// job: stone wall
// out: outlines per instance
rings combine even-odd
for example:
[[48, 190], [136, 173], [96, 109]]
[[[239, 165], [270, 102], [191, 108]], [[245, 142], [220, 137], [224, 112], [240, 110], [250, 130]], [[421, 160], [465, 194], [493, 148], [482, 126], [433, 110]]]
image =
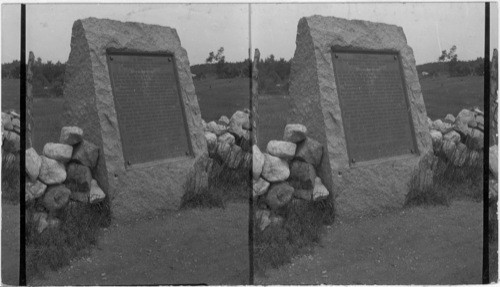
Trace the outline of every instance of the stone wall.
[[6, 153], [18, 156], [20, 149], [20, 115], [13, 111], [7, 112], [2, 112], [2, 154], [6, 154]]
[[84, 139], [84, 134], [82, 128], [74, 127], [62, 127], [59, 143], [46, 143], [43, 149], [43, 153], [39, 156], [33, 147], [26, 150], [26, 180], [25, 201], [32, 204], [34, 210], [30, 210], [37, 229], [39, 234], [48, 228], [58, 228], [60, 224], [59, 211], [73, 204], [93, 204], [103, 201], [106, 196], [95, 179], [96, 168], [100, 152], [96, 145]]

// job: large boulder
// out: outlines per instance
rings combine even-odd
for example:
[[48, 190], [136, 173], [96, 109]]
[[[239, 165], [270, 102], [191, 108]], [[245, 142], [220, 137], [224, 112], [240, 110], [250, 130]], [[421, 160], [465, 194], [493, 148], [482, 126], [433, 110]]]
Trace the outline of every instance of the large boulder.
[[257, 179], [259, 180], [253, 180], [253, 197], [256, 197], [264, 194], [267, 192], [270, 185], [271, 184], [262, 178]]
[[3, 152], [18, 153], [20, 150], [20, 135], [17, 133], [13, 131], [5, 131], [4, 134], [5, 138], [4, 138], [2, 147], [3, 151]]
[[46, 143], [43, 149], [43, 155], [44, 155], [49, 158], [65, 163], [69, 161], [72, 157], [73, 149], [74, 148], [70, 145], [58, 143]]
[[215, 121], [212, 121], [208, 123], [205, 130], [211, 132], [219, 136], [223, 134], [227, 131], [227, 127], [216, 123]]
[[292, 160], [295, 155], [296, 150], [297, 146], [295, 143], [284, 141], [272, 140], [268, 142], [267, 147], [267, 152], [271, 155], [287, 160]]
[[327, 189], [322, 183], [321, 179], [318, 177], [316, 177], [314, 187], [312, 197], [313, 195], [313, 200], [316, 201], [324, 199], [329, 195], [329, 193]]
[[323, 153], [323, 146], [317, 141], [311, 138], [307, 137], [304, 141], [299, 143], [296, 150], [295, 158], [309, 163], [316, 167], [320, 165]]
[[84, 140], [83, 141], [74, 147], [74, 150], [72, 156], [72, 160], [83, 165], [90, 167], [91, 169], [95, 167], [96, 166], [99, 155], [99, 148], [94, 144], [88, 141]]
[[271, 224], [270, 216], [271, 214], [269, 210], [265, 209], [260, 209], [255, 212], [255, 217], [261, 231], [262, 231], [266, 228]]
[[235, 138], [231, 133], [227, 132], [220, 136], [219, 136], [217, 140], [221, 142], [225, 142], [231, 145], [235, 144]]
[[208, 151], [211, 155], [212, 154], [216, 147], [217, 141], [217, 137], [214, 133], [206, 131], [205, 133], [204, 131], [204, 135], [207, 142], [207, 145]]
[[260, 176], [261, 175], [265, 159], [264, 155], [260, 150], [257, 145], [253, 145], [252, 148], [253, 161], [252, 162], [252, 175], [254, 180], [257, 180]]
[[285, 182], [280, 182], [282, 183], [273, 184], [270, 188], [266, 196], [266, 202], [268, 206], [272, 209], [277, 209], [285, 205], [293, 198], [294, 188]]
[[434, 150], [434, 151], [438, 151], [438, 150], [441, 146], [443, 141], [443, 137], [442, 133], [436, 130], [430, 130], [430, 135], [431, 137]]
[[12, 118], [11, 117], [9, 114], [3, 112], [1, 113], [2, 117], [2, 127], [6, 130], [11, 131], [9, 130], [13, 130]]
[[494, 178], [498, 178], [498, 146], [496, 145], [489, 147], [489, 168], [494, 177]]
[[89, 199], [90, 203], [97, 203], [103, 201], [105, 197], [106, 196], [104, 192], [99, 186], [96, 180], [93, 179], [91, 182], [91, 188], [89, 194]]
[[461, 137], [459, 133], [453, 130], [450, 131], [444, 135], [443, 139], [446, 140], [448, 140], [454, 142], [456, 144], [461, 141]]
[[48, 185], [58, 184], [64, 182], [66, 179], [67, 174], [65, 168], [64, 164], [60, 162], [53, 159], [48, 158], [44, 156], [41, 156], [42, 161], [40, 169], [39, 178], [42, 182]]
[[65, 183], [66, 187], [68, 187], [72, 192], [76, 192], [87, 193], [90, 191], [92, 176], [90, 168], [86, 166], [75, 163], [69, 163], [67, 170], [67, 177]]
[[27, 201], [35, 199], [41, 197], [45, 192], [47, 188], [47, 185], [38, 180], [34, 182], [26, 181], [26, 195], [25, 197]]
[[217, 122], [219, 125], [228, 126], [230, 122], [229, 118], [224, 115], [222, 116], [221, 116]]
[[472, 149], [478, 150], [482, 150], [484, 146], [484, 136], [483, 132], [477, 129], [472, 129], [470, 134], [469, 135], [468, 139], [467, 137], [467, 142]]
[[453, 124], [453, 129], [460, 134], [461, 137], [465, 138], [470, 135], [470, 134], [472, 130], [466, 123], [457, 119], [455, 122], [454, 126]]
[[315, 169], [313, 165], [309, 163], [297, 160], [294, 160], [290, 166], [290, 175], [289, 180], [296, 181], [301, 189], [312, 189], [314, 186], [316, 175]]
[[304, 125], [300, 124], [288, 124], [285, 126], [283, 140], [295, 143], [297, 143], [306, 139], [307, 133], [307, 129]]
[[68, 203], [71, 192], [68, 188], [63, 185], [53, 185], [48, 187], [47, 192], [46, 190], [43, 200], [44, 207], [48, 210], [52, 212], [60, 209]]
[[450, 123], [446, 123], [439, 119], [437, 119], [437, 120], [433, 122], [431, 128], [435, 130], [439, 131], [443, 134], [447, 133], [448, 131], [452, 129], [452, 125]]
[[26, 150], [25, 155], [25, 165], [26, 172], [29, 177], [32, 181], [35, 181], [38, 177], [39, 175], [42, 162], [41, 158], [37, 153], [34, 148], [30, 148]]
[[65, 144], [70, 145], [74, 145], [80, 143], [83, 139], [83, 131], [81, 128], [74, 126], [68, 126], [62, 128], [59, 142]]
[[455, 118], [452, 114], [447, 114], [443, 121], [446, 123], [452, 124], [454, 123], [456, 119]]
[[287, 161], [277, 157], [268, 154], [264, 154], [265, 159], [261, 176], [270, 182], [276, 182], [285, 180], [289, 177], [290, 173], [289, 166]]
[[229, 127], [228, 131], [237, 136], [238, 137], [244, 137], [247, 132], [250, 128], [249, 114], [242, 111], [236, 111], [231, 118], [229, 123]]
[[467, 109], [463, 109], [457, 116], [455, 122], [461, 122], [466, 125], [471, 127], [475, 127], [478, 125], [477, 124], [475, 120], [475, 113], [472, 111]]

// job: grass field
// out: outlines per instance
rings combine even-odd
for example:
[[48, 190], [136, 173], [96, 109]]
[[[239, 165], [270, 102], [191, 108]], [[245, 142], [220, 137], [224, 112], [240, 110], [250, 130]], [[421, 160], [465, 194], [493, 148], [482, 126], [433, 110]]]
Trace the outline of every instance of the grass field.
[[13, 109], [19, 112], [20, 110], [20, 83], [19, 79], [2, 79], [1, 92], [2, 96], [1, 107], [2, 111]]

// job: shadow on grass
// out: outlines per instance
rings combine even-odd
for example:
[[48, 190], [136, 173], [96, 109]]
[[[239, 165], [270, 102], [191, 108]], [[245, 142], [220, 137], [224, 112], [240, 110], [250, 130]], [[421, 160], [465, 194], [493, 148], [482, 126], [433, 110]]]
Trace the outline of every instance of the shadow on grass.
[[1, 188], [2, 196], [2, 200], [6, 202], [14, 204], [18, 204], [20, 199], [20, 181], [19, 183], [20, 175], [20, 160], [19, 154], [15, 154], [7, 152], [2, 152], [2, 183]]
[[94, 204], [86, 204], [70, 202], [66, 207], [58, 212], [57, 216], [60, 220], [59, 228], [48, 228], [41, 233], [37, 232], [37, 225], [33, 218], [34, 213], [42, 209], [41, 202], [37, 201], [27, 203], [26, 212], [26, 277], [28, 282], [35, 277], [42, 276], [45, 271], [50, 270], [56, 270], [64, 266], [69, 264], [72, 259], [87, 255], [89, 254], [92, 246], [96, 246], [98, 238], [101, 228], [109, 226], [111, 221], [109, 202], [107, 199], [103, 202]]
[[289, 204], [275, 212], [278, 215], [284, 218], [283, 224], [272, 224], [262, 231], [259, 226], [260, 222], [255, 219], [253, 228], [254, 260], [254, 269], [257, 274], [263, 276], [267, 268], [277, 268], [285, 264], [290, 263], [292, 258], [297, 255], [312, 252], [311, 248], [320, 243], [322, 233], [325, 231], [325, 225], [333, 224], [334, 218], [334, 209], [332, 200], [329, 198], [322, 201], [315, 202], [311, 202], [300, 200], [294, 200]]
[[234, 170], [229, 168], [214, 161], [208, 175], [208, 187], [196, 191], [194, 182], [190, 181], [187, 184], [186, 191], [182, 199], [181, 208], [183, 209], [194, 208], [224, 208], [227, 202], [242, 202], [247, 203], [249, 198], [251, 186], [249, 172], [248, 170], [240, 169]]
[[437, 156], [430, 155], [425, 157], [420, 163], [418, 167], [413, 173], [409, 185], [409, 192], [406, 197], [405, 206], [430, 205], [443, 205], [448, 206], [452, 199], [470, 199], [476, 201], [483, 201], [483, 166], [482, 168], [483, 157], [483, 153], [469, 153], [461, 155], [462, 163], [459, 167], [453, 162], [446, 159], [445, 155], [438, 153]]

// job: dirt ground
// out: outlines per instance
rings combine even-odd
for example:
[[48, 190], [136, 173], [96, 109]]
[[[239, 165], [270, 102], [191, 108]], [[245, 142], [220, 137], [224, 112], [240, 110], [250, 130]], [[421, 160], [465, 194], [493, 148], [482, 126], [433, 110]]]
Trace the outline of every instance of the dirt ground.
[[155, 218], [122, 225], [118, 223], [105, 230], [99, 240], [99, 244], [89, 257], [76, 260], [70, 265], [55, 272], [46, 272], [45, 277], [29, 281], [28, 285], [104, 285], [185, 284], [236, 285], [249, 284], [248, 225], [248, 205], [243, 203], [229, 203], [225, 209], [193, 209], [168, 213]]
[[20, 236], [19, 225], [20, 227], [20, 208], [19, 204], [15, 205], [7, 203], [2, 203], [2, 209], [1, 256], [1, 276], [3, 284], [14, 285], [18, 285], [19, 282]]
[[482, 204], [468, 201], [455, 201], [448, 207], [417, 207], [398, 211], [380, 216], [362, 219], [356, 222], [343, 222], [339, 220], [327, 230], [322, 242], [322, 246], [316, 248], [312, 254], [298, 257], [292, 260], [292, 263], [279, 269], [268, 270], [266, 277], [255, 277], [255, 284], [333, 284], [337, 285], [358, 284], [385, 284], [389, 285], [408, 284], [481, 284], [482, 260], [482, 235], [483, 231], [482, 218]]

